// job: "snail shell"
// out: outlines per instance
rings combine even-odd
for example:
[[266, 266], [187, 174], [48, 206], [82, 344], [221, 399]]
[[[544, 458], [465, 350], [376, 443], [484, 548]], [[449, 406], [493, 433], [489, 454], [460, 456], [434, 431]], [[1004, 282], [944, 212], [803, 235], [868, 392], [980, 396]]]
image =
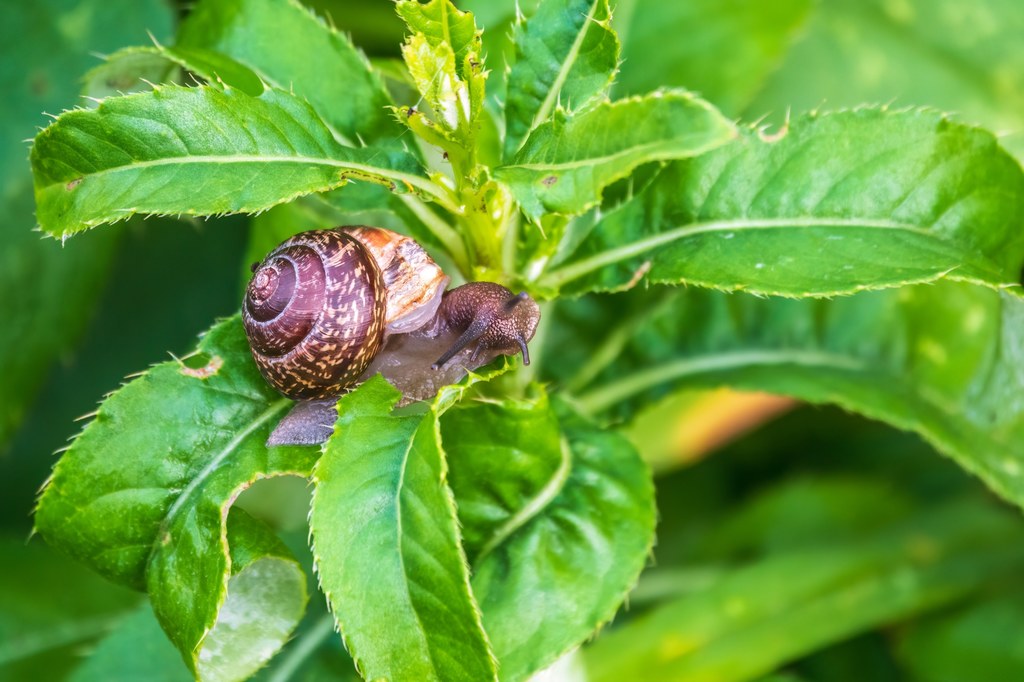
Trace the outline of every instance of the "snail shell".
[[278, 246], [257, 266], [247, 288], [243, 309], [243, 323], [255, 361], [264, 378], [283, 395], [300, 400], [335, 397], [357, 380], [383, 346], [386, 334], [411, 331], [434, 318], [448, 279], [415, 241], [381, 228], [358, 226], [351, 228], [309, 231], [295, 235]]

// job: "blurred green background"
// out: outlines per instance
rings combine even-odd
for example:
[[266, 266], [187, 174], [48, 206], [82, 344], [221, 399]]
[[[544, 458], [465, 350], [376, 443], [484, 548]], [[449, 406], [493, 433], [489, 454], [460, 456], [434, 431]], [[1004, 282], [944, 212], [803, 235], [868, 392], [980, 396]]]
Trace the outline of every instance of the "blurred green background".
[[[190, 3], [155, 0], [38, 0], [6, 4], [0, 28], [0, 85], [8, 95], [0, 113], [0, 475], [0, 679], [62, 679], [75, 670], [100, 638], [139, 598], [105, 583], [29, 538], [33, 498], [66, 441], [81, 427], [74, 419], [88, 412], [127, 375], [186, 351], [215, 318], [235, 312], [250, 221], [244, 217], [191, 221], [138, 219], [78, 236], [64, 246], [35, 232], [27, 142], [52, 114], [89, 103], [81, 97], [83, 73], [122, 46], [173, 41], [175, 25]], [[788, 112], [877, 102], [937, 107], [996, 131], [1018, 159], [1024, 157], [1024, 4], [1019, 0], [723, 0], [622, 0], [614, 17], [625, 47], [615, 97], [669, 85], [693, 88], [736, 119], [783, 124]], [[809, 538], [862, 535], [947, 500], [987, 493], [917, 439], [830, 409], [800, 408], [710, 456], [652, 437], [648, 454], [664, 472], [657, 481], [661, 521], [656, 568], [643, 580], [626, 621], [660, 599], [701, 587], [705, 567], [760, 558]], [[823, 648], [792, 665], [783, 680], [1024, 680], [1024, 582], [978, 586], [980, 596], [966, 606]], [[396, 58], [403, 31], [389, 0], [314, 0], [309, 3], [374, 58]], [[483, 26], [493, 87], [499, 87], [515, 4], [497, 0], [466, 0], [456, 4], [475, 13]], [[319, 659], [305, 663], [304, 675], [339, 680], [347, 666], [335, 641]], [[672, 409], [685, 428], [693, 402], [684, 398]], [[104, 679], [105, 672], [84, 668], [76, 679]], [[167, 679], [183, 679], [172, 655]], [[299, 490], [266, 491], [290, 499], [304, 494]], [[749, 403], [738, 401], [721, 409], [750, 410]], [[528, 14], [536, 0], [519, 3]]]

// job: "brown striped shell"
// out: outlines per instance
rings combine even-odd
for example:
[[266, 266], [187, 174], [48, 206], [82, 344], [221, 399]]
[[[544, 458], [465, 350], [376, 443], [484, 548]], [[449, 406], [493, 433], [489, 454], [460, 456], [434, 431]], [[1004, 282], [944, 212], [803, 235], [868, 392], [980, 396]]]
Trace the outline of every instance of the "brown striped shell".
[[243, 308], [243, 323], [256, 364], [267, 381], [283, 394], [294, 399], [316, 399], [337, 396], [359, 377], [382, 347], [385, 335], [387, 296], [381, 268], [366, 247], [356, 238], [340, 229], [306, 231], [290, 238], [276, 248], [256, 267], [246, 292]]

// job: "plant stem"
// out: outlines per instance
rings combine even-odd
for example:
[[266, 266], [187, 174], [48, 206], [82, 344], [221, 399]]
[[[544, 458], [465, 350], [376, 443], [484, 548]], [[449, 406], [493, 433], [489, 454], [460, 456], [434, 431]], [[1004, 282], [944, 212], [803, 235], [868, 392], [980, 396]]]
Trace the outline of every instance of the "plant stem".
[[426, 227], [444, 246], [464, 276], [470, 276], [470, 262], [465, 243], [461, 235], [424, 203], [413, 195], [397, 195]]
[[267, 682], [288, 682], [299, 668], [309, 657], [334, 631], [334, 621], [332, 616], [329, 614], [324, 616], [296, 641], [294, 645], [278, 658], [279, 662], [267, 679]]

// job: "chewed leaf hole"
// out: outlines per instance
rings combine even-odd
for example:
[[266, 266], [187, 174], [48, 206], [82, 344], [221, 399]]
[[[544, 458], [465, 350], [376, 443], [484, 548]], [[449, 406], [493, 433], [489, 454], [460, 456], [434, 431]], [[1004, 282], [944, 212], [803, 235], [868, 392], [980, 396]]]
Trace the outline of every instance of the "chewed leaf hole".
[[215, 355], [211, 357], [201, 353], [184, 358], [180, 362], [181, 366], [180, 371], [183, 375], [203, 379], [216, 375], [223, 365], [223, 359], [219, 356]]

